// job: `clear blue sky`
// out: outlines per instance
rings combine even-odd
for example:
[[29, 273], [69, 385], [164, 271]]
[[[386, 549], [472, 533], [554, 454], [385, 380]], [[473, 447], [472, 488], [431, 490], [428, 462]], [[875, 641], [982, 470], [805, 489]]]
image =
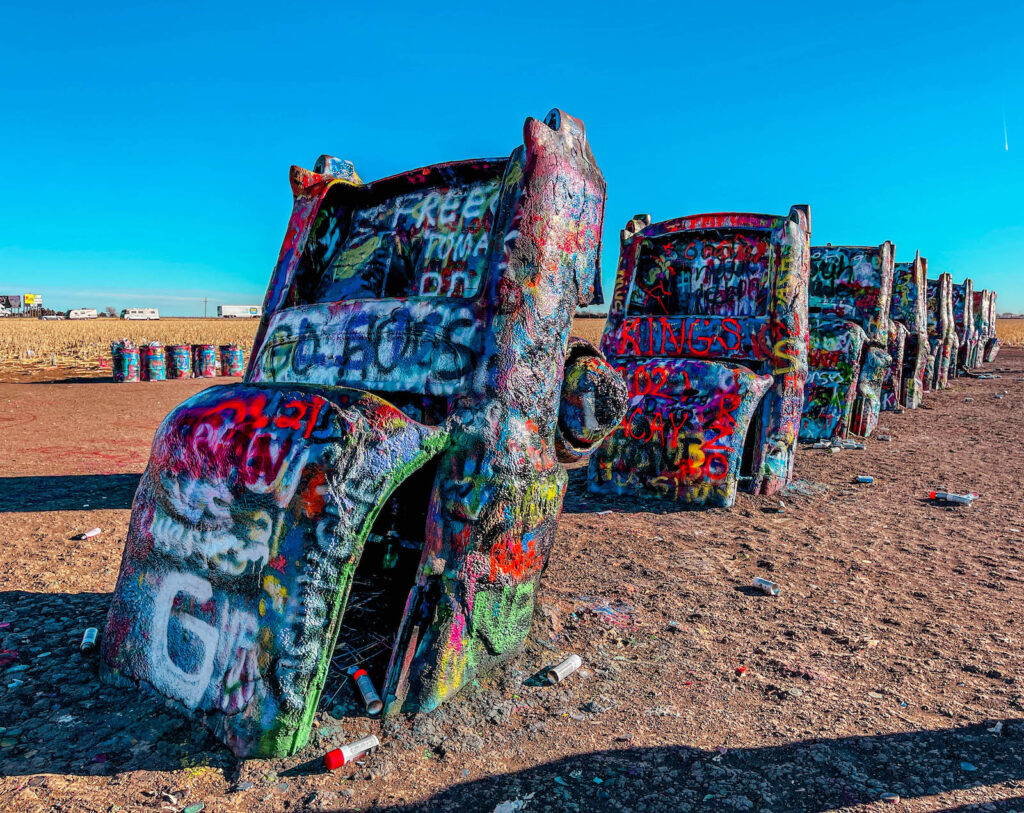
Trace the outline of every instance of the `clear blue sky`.
[[138, 3], [7, 3], [0, 34], [0, 293], [39, 292], [53, 308], [152, 305], [169, 314], [202, 313], [202, 296], [214, 305], [260, 303], [291, 211], [288, 165], [311, 166], [320, 152], [351, 158], [365, 180], [444, 160], [507, 154], [520, 140], [523, 120], [557, 106], [583, 119], [609, 187], [604, 259], [605, 291], [613, 284], [619, 229], [635, 212], [650, 212], [655, 220], [706, 211], [786, 212], [791, 202], [812, 204], [814, 242], [874, 244], [890, 238], [904, 260], [920, 247], [932, 268], [999, 290], [999, 310], [1024, 310], [1024, 3], [860, 3], [848, 13], [831, 3], [760, 2], [643, 4], [523, 2], [483, 7], [393, 1], [387, 4], [303, 3], [176, 4], [157, 11]]

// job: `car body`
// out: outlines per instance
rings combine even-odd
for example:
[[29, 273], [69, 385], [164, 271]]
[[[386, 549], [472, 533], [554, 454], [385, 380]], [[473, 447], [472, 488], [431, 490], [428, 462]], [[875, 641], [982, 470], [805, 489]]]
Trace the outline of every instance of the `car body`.
[[[239, 756], [287, 755], [304, 746], [335, 651], [355, 651], [367, 625], [387, 644], [361, 665], [381, 689], [386, 714], [429, 711], [520, 649], [528, 632], [542, 569], [549, 558], [568, 477], [565, 466], [578, 464], [622, 417], [626, 387], [595, 349], [569, 336], [574, 309], [599, 295], [599, 258], [605, 187], [581, 122], [557, 110], [524, 125], [524, 141], [509, 157], [432, 165], [364, 185], [349, 162], [322, 155], [312, 171], [292, 167], [293, 212], [270, 284], [244, 383], [209, 388], [177, 408], [164, 422], [134, 503], [131, 525], [102, 647], [103, 679], [150, 687], [211, 728]], [[346, 606], [366, 607], [372, 596], [371, 617], [346, 627]]]

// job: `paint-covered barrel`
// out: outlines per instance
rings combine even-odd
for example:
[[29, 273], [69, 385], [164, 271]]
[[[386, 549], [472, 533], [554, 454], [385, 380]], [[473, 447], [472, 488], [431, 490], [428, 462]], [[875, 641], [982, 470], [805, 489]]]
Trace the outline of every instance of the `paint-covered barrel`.
[[221, 376], [241, 377], [243, 373], [243, 352], [241, 348], [235, 345], [220, 345], [220, 372]]
[[141, 379], [145, 381], [162, 381], [166, 379], [165, 352], [163, 346], [156, 344], [151, 344], [140, 347], [140, 369]]
[[165, 347], [166, 375], [168, 379], [192, 378], [192, 354], [190, 345], [169, 345]]
[[129, 342], [116, 342], [111, 345], [112, 357], [112, 365], [113, 381], [118, 382], [138, 382], [140, 378], [140, 358], [139, 349], [133, 344]]
[[216, 373], [217, 354], [215, 345], [209, 344], [194, 344], [192, 348], [193, 373], [195, 377], [214, 377]]

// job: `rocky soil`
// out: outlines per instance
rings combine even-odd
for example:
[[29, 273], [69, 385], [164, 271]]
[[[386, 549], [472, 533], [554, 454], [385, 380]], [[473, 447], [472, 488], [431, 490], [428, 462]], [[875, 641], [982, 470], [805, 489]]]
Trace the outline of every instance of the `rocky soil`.
[[[733, 510], [681, 511], [666, 503], [588, 497], [583, 473], [575, 472], [528, 647], [507, 666], [482, 679], [431, 716], [382, 723], [355, 714], [343, 698], [322, 705], [310, 747], [293, 759], [238, 763], [203, 730], [146, 697], [98, 684], [95, 657], [77, 651], [85, 627], [101, 626], [115, 581], [135, 486], [145, 465], [153, 431], [171, 406], [206, 385], [192, 381], [116, 385], [88, 377], [66, 384], [41, 369], [0, 385], [0, 579], [0, 811], [301, 811], [306, 810], [637, 811], [1024, 810], [1024, 511], [1021, 501], [1024, 442], [1024, 350], [1008, 349], [987, 370], [1002, 378], [957, 380], [951, 390], [928, 395], [925, 409], [882, 416], [881, 429], [891, 440], [870, 439], [865, 451], [800, 450], [795, 486], [780, 500], [741, 496]], [[372, 731], [384, 745], [360, 764], [328, 773], [321, 767], [324, 751]], [[556, 688], [539, 679], [541, 669], [573, 651], [583, 656], [584, 669]], [[940, 507], [926, 498], [935, 487], [982, 495], [973, 507]], [[749, 586], [756, 575], [779, 582], [782, 593], [772, 598]], [[76, 542], [71, 537], [96, 525], [103, 534]], [[873, 485], [854, 484], [858, 474], [874, 475]]]

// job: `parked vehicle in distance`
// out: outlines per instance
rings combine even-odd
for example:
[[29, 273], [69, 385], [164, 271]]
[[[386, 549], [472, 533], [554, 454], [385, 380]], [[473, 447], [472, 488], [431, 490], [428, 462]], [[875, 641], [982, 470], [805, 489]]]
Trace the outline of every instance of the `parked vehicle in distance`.
[[157, 309], [153, 308], [129, 308], [121, 310], [120, 318], [128, 320], [158, 320], [160, 317]]
[[98, 318], [98, 312], [94, 309], [72, 309], [67, 312], [67, 319], [71, 320], [80, 319], [93, 319]]
[[217, 307], [217, 316], [221, 318], [262, 318], [262, 306], [256, 305], [222, 305]]
[[42, 315], [38, 317], [40, 320], [51, 321], [62, 320], [64, 317], [54, 313]]
[[11, 315], [11, 310], [4, 306], [0, 306], [0, 317], [7, 317]]

